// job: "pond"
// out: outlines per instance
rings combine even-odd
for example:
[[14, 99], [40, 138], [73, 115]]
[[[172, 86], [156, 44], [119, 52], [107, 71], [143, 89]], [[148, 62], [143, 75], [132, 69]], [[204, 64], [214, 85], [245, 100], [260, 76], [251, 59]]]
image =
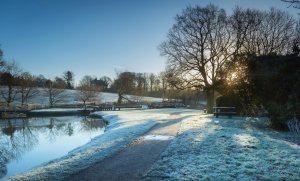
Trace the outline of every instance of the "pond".
[[20, 174], [21, 173], [29, 170], [41, 164], [62, 156], [77, 147], [85, 144], [95, 137], [104, 133], [104, 130], [106, 125], [104, 121], [98, 118], [71, 116], [66, 117], [30, 118], [22, 119], [0, 120], [0, 179], [2, 179]]

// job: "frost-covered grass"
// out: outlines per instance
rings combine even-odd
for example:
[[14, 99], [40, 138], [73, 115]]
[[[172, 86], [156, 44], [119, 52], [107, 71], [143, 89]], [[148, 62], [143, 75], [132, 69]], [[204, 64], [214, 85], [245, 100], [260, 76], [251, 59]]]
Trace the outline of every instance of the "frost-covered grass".
[[136, 110], [116, 111], [100, 112], [94, 113], [102, 116], [109, 124], [105, 133], [95, 138], [87, 144], [73, 150], [63, 157], [53, 160], [38, 167], [30, 171], [18, 176], [10, 178], [10, 180], [62, 180], [68, 176], [92, 165], [102, 159], [113, 154], [144, 133], [157, 123], [170, 118], [174, 115], [178, 117], [181, 112], [182, 116], [193, 115], [200, 111], [183, 109], [163, 109], [159, 110]]
[[[268, 129], [266, 120], [260, 119], [235, 118], [231, 119], [208, 117], [196, 110], [182, 109], [157, 109], [155, 110], [134, 110], [103, 112], [95, 113], [102, 116], [109, 124], [105, 134], [97, 137], [87, 144], [73, 150], [63, 157], [44, 164], [30, 171], [18, 176], [11, 178], [11, 180], [62, 180], [71, 174], [79, 171], [117, 152], [138, 137], [143, 134], [156, 124], [167, 119], [176, 118], [182, 118], [183, 120], [178, 135], [172, 142], [162, 155], [161, 159], [153, 166], [143, 179], [146, 180], [299, 180], [300, 176], [300, 146], [287, 141], [286, 142], [287, 132], [278, 132]], [[150, 135], [150, 139], [156, 139]]]
[[284, 139], [288, 133], [272, 131], [266, 127], [266, 120], [260, 119], [237, 118], [231, 119], [207, 117], [203, 115], [186, 118], [182, 123], [179, 135], [170, 145], [162, 155], [162, 157], [152, 168], [143, 179], [146, 180], [300, 180], [300, 148], [298, 145], [288, 142]]
[[[64, 95], [62, 99], [57, 103], [59, 104], [73, 104], [82, 103], [79, 98], [77, 90], [70, 90], [66, 89], [64, 93], [63, 92]], [[29, 104], [38, 105], [49, 105], [49, 98], [44, 89], [40, 88], [39, 89], [39, 94], [33, 98], [34, 99], [29, 100]], [[99, 101], [103, 103], [106, 102], [117, 102], [118, 98], [118, 94], [114, 93], [100, 92], [96, 98], [92, 101], [90, 102], [99, 102]], [[140, 97], [140, 101], [149, 102], [161, 102], [162, 100], [162, 98], [147, 97]], [[135, 96], [130, 95], [124, 95], [130, 99]], [[13, 104], [15, 103], [19, 103], [20, 98], [17, 98]], [[0, 101], [4, 101], [3, 98], [0, 97]]]
[[145, 140], [169, 140], [174, 139], [174, 136], [170, 136], [160, 135], [147, 135], [143, 137]]

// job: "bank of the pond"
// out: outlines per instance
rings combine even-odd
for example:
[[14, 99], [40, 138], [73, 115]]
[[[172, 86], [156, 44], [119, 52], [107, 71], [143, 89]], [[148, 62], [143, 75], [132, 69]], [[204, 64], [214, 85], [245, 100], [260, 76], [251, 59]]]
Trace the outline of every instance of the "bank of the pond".
[[74, 115], [85, 116], [89, 115], [92, 111], [90, 110], [86, 110], [78, 108], [52, 108], [50, 109], [41, 109], [29, 111], [27, 114], [28, 117], [41, 117], [58, 116], [70, 116]]
[[48, 108], [50, 109], [46, 109], [26, 110], [0, 110], [0, 119], [16, 119], [21, 118], [40, 117], [61, 116], [87, 116], [94, 111], [90, 109], [87, 109], [85, 110], [81, 108]]

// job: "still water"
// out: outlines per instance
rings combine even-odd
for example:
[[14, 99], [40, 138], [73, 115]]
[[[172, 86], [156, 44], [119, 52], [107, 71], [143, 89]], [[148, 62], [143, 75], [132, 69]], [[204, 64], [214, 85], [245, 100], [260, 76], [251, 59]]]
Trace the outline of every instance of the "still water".
[[0, 179], [6, 178], [12, 176], [17, 175], [41, 164], [62, 156], [66, 154], [73, 149], [89, 142], [93, 138], [103, 133], [106, 125], [103, 120], [96, 118], [72, 116], [68, 116], [66, 117], [36, 118], [5, 120], [0, 120]]

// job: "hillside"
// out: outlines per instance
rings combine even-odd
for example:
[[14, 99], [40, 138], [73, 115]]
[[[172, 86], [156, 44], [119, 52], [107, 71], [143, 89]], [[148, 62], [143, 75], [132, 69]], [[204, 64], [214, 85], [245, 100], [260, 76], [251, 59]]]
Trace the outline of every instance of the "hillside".
[[[64, 97], [57, 103], [60, 104], [74, 104], [81, 103], [80, 99], [79, 101], [77, 90], [65, 90], [62, 97]], [[28, 104], [31, 105], [49, 105], [49, 98], [44, 89], [39, 89], [39, 93], [33, 99], [29, 100]], [[97, 97], [93, 100], [91, 102], [103, 103], [110, 102], [117, 102], [119, 96], [115, 93], [100, 92]], [[126, 97], [132, 100], [136, 100], [137, 99], [141, 102], [159, 102], [163, 100], [161, 98], [147, 97], [139, 97], [131, 95], [126, 95]], [[17, 96], [16, 101], [14, 101], [12, 105], [19, 104], [20, 102], [20, 98], [18, 97]], [[4, 103], [4, 100], [2, 96], [0, 96], [0, 101]]]

